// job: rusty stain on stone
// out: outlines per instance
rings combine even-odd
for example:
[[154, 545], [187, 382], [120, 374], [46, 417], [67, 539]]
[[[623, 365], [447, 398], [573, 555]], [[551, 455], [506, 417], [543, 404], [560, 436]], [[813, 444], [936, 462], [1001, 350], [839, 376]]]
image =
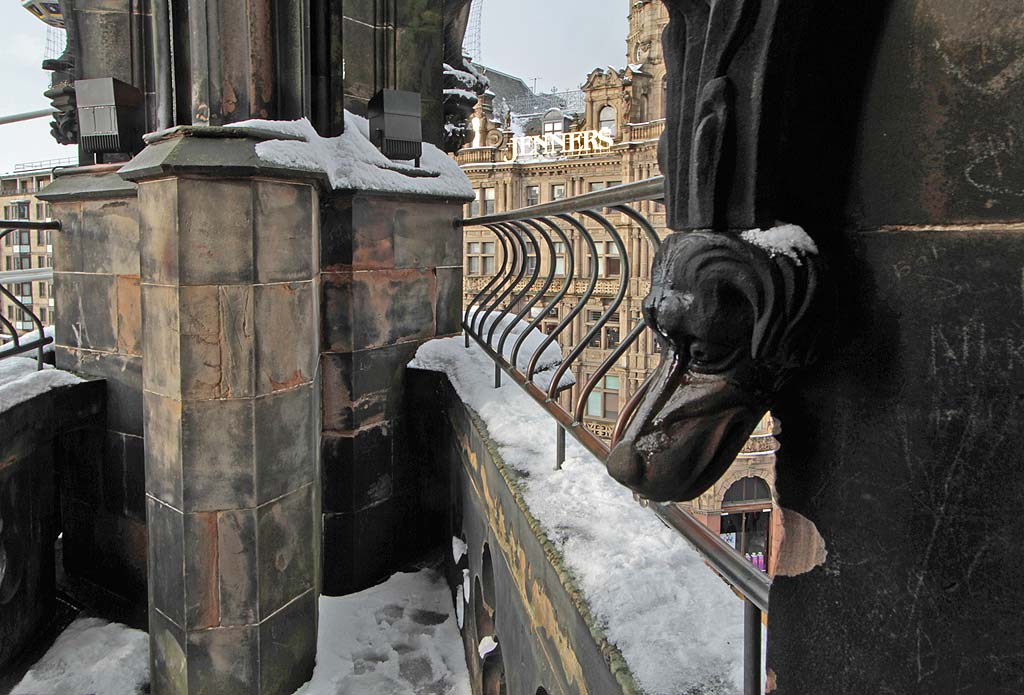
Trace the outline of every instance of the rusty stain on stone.
[[287, 379], [283, 381], [276, 381], [268, 373], [268, 377], [271, 383], [273, 392], [289, 389], [300, 385], [307, 380], [301, 370], [294, 370], [291, 376]]

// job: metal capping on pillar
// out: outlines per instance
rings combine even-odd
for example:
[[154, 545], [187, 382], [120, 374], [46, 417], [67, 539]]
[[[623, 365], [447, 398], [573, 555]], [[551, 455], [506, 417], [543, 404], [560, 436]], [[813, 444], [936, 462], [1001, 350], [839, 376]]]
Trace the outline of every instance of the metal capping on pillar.
[[[495, 387], [499, 386], [502, 371], [541, 405], [556, 421], [556, 468], [561, 468], [566, 456], [565, 436], [567, 432], [600, 460], [607, 459], [611, 446], [589, 428], [584, 420], [587, 399], [601, 379], [642, 335], [647, 325], [642, 316], [580, 389], [570, 412], [557, 402], [558, 394], [567, 388], [562, 382], [594, 336], [598, 336], [620, 307], [629, 285], [629, 249], [607, 214], [620, 214], [637, 226], [649, 243], [653, 257], [662, 243], [652, 224], [637, 210], [636, 203], [664, 200], [664, 177], [659, 177], [508, 212], [463, 220], [463, 227], [483, 227], [494, 232], [501, 246], [501, 265], [488, 283], [474, 296], [465, 311], [462, 325], [467, 349], [471, 339], [495, 362]], [[664, 523], [691, 542], [718, 575], [744, 598], [744, 694], [760, 692], [762, 612], [767, 613], [770, 579], [690, 514], [673, 504], [646, 504]], [[594, 325], [573, 343], [547, 384], [538, 384], [541, 354], [558, 339], [594, 296], [600, 278], [597, 244], [585, 221], [593, 222], [610, 237], [623, 261], [616, 294]], [[562, 303], [580, 267], [569, 237], [575, 232], [584, 242], [590, 259], [587, 285], [579, 299], [532, 351], [524, 372], [518, 359], [528, 337]], [[556, 253], [553, 240], [544, 227], [556, 233], [565, 247], [566, 265], [562, 286], [523, 329], [509, 353], [505, 347], [515, 328], [554, 286]], [[621, 410], [612, 432], [612, 446], [618, 441], [650, 385], [645, 380]], [[549, 255], [549, 273], [539, 288], [534, 291], [542, 263], [542, 251]], [[525, 279], [529, 244], [533, 247], [536, 263], [529, 281]], [[498, 325], [511, 314], [511, 321], [494, 341]], [[533, 231], [545, 239], [545, 245], [539, 244]]]

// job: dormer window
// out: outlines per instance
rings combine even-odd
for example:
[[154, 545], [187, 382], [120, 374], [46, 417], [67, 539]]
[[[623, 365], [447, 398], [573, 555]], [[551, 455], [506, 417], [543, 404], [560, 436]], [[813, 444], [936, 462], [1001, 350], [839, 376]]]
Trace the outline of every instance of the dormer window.
[[564, 117], [562, 113], [559, 109], [550, 109], [545, 115], [543, 121], [543, 135], [558, 134], [564, 132]]
[[612, 136], [616, 135], [617, 119], [617, 113], [615, 108], [609, 105], [602, 108], [599, 114], [599, 130], [602, 132]]

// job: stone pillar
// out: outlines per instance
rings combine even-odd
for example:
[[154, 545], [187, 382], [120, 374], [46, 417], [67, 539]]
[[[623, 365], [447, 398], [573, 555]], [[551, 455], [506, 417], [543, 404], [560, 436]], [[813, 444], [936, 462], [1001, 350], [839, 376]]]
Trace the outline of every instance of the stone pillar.
[[37, 197], [53, 204], [53, 215], [64, 227], [52, 233], [54, 273], [55, 353], [57, 367], [106, 380], [106, 421], [97, 426], [82, 427], [61, 435], [64, 449], [82, 453], [58, 463], [63, 540], [63, 564], [69, 575], [85, 579], [128, 599], [141, 609], [146, 595], [146, 519], [145, 515], [142, 404], [142, 354], [136, 185], [122, 180], [110, 167], [98, 166], [59, 176]]
[[309, 181], [289, 179], [291, 172], [258, 166], [252, 139], [215, 137], [218, 131], [205, 127], [205, 137], [176, 136], [151, 145], [120, 172], [139, 184], [144, 355], [144, 415], [146, 438], [146, 498], [150, 538], [149, 612], [152, 693], [289, 694], [310, 677], [314, 665], [317, 629], [319, 513], [317, 437], [319, 433], [316, 374], [318, 342], [316, 260], [317, 191]]
[[326, 198], [321, 215], [323, 427], [322, 437], [324, 553], [324, 593], [334, 595], [352, 592], [381, 581], [435, 540], [429, 534], [443, 531], [443, 523], [430, 524], [427, 519], [436, 505], [445, 505], [446, 490], [434, 490], [422, 469], [423, 457], [407, 448], [426, 445], [423, 441], [410, 442], [403, 410], [405, 367], [425, 339], [459, 333], [462, 283], [462, 233], [456, 222], [461, 216], [464, 200], [414, 199], [376, 194], [337, 192]]

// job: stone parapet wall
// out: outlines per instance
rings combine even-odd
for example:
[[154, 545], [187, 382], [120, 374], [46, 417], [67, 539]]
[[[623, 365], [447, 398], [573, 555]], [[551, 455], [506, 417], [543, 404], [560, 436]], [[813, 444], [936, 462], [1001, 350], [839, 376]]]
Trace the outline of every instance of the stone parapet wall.
[[[0, 566], [0, 670], [31, 643], [53, 614], [55, 603], [55, 545], [59, 529], [59, 517], [75, 513], [75, 503], [64, 497], [61, 509], [56, 506], [55, 482], [60, 479], [62, 487], [79, 482], [83, 490], [101, 492], [93, 482], [101, 478], [103, 458], [104, 381], [97, 380], [57, 388], [42, 393], [0, 412], [0, 548], [4, 561]], [[92, 544], [65, 531], [64, 545], [71, 553], [88, 551]], [[103, 506], [100, 500], [94, 500], [87, 506], [94, 508]], [[83, 526], [71, 526], [75, 533], [85, 533]], [[85, 558], [77, 557], [74, 562], [83, 562]]]
[[[449, 529], [449, 536], [466, 542], [467, 553], [454, 562], [450, 539], [445, 539], [446, 570], [453, 591], [453, 602], [463, 601], [464, 616], [462, 631], [474, 694], [498, 692], [499, 681], [508, 695], [581, 695], [638, 694], [638, 690], [620, 653], [600, 636], [600, 629], [587, 614], [578, 589], [528, 510], [479, 417], [459, 398], [445, 374], [409, 369], [409, 400], [419, 430], [431, 433], [431, 438], [421, 455], [433, 458], [434, 476], [447, 476], [447, 520], [440, 522]], [[482, 638], [496, 634], [499, 648], [481, 658], [479, 651]], [[467, 585], [470, 597], [462, 598]]]

